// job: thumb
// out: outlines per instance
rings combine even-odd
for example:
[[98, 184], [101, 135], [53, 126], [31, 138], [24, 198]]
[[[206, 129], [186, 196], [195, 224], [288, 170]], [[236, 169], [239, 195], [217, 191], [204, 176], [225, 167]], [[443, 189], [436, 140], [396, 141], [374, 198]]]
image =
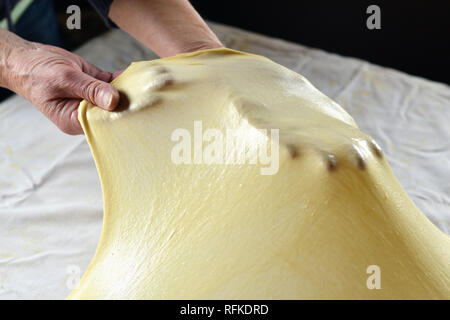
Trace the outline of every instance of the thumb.
[[82, 98], [87, 100], [91, 103], [103, 109], [108, 110], [112, 110], [118, 105], [119, 99], [119, 94], [116, 88], [114, 88], [111, 84], [97, 79], [85, 73], [81, 72], [74, 72], [71, 76], [72, 85], [70, 86], [73, 92], [77, 97]]

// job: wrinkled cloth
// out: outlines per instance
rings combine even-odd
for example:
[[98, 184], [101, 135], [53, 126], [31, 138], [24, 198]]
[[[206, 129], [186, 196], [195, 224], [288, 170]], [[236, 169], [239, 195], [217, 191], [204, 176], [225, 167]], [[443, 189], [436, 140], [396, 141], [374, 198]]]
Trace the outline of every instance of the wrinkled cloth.
[[[102, 216], [102, 194], [94, 162], [84, 136], [68, 136], [61, 132], [26, 100], [18, 96], [14, 96], [0, 104], [0, 299], [62, 299], [66, 297], [86, 269], [94, 253], [101, 232]], [[353, 117], [361, 129], [372, 136], [382, 147], [395, 174], [411, 199], [434, 224], [444, 232], [450, 234], [450, 131], [446, 122], [450, 117], [450, 86], [412, 76], [390, 69], [377, 66], [361, 60], [344, 57], [210, 22], [212, 28], [227, 47], [234, 49], [263, 55], [307, 77], [317, 88], [342, 105]], [[90, 62], [108, 71], [114, 71], [126, 68], [131, 61], [156, 59], [157, 55], [145, 48], [121, 30], [113, 30], [89, 42], [75, 52]]]

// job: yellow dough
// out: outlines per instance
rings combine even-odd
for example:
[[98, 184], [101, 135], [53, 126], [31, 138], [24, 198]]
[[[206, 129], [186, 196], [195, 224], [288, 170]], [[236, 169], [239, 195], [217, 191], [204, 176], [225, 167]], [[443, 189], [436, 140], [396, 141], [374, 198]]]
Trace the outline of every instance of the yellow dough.
[[[303, 77], [263, 57], [227, 49], [212, 49], [151, 61], [134, 63], [112, 83], [122, 92], [121, 110], [108, 112], [82, 101], [79, 110], [79, 117], [92, 151], [101, 180], [104, 200], [104, 218], [102, 234], [95, 255], [79, 285], [68, 298], [76, 299], [116, 298], [121, 299], [387, 299], [450, 298], [450, 239], [430, 222], [415, 206], [401, 187], [374, 140], [360, 131], [351, 117], [337, 104], [318, 91]], [[253, 154], [255, 146], [274, 155], [279, 151], [278, 168], [274, 159], [272, 173], [267, 162], [232, 162], [239, 157]], [[230, 131], [245, 148], [236, 145], [220, 148], [220, 134]], [[179, 152], [182, 133], [191, 134], [192, 152]], [[196, 146], [200, 126], [204, 135], [202, 149]]]

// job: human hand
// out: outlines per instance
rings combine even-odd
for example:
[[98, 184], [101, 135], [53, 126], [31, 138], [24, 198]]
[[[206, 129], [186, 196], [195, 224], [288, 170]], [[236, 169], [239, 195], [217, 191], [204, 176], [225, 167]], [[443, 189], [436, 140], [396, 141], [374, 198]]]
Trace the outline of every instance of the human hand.
[[113, 78], [113, 74], [101, 70], [74, 54], [58, 47], [34, 43], [30, 43], [11, 52], [8, 65], [11, 70], [6, 86], [26, 98], [54, 123], [59, 129], [68, 134], [82, 134], [83, 130], [78, 120], [78, 106], [81, 100], [85, 99], [95, 105], [107, 110], [112, 110], [117, 106], [119, 99], [119, 92], [109, 83]]

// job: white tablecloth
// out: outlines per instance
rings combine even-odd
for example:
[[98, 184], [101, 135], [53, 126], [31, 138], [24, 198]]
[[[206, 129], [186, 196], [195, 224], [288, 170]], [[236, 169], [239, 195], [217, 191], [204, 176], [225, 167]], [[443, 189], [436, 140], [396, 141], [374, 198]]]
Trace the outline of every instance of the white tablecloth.
[[[102, 194], [94, 163], [84, 136], [69, 136], [62, 133], [27, 101], [17, 95], [0, 104], [0, 299], [64, 299], [86, 268], [94, 253], [101, 229], [102, 217]], [[361, 129], [374, 137], [382, 147], [396, 175], [411, 198], [433, 223], [446, 233], [450, 233], [450, 131], [448, 124], [450, 117], [450, 86], [411, 76], [391, 69], [384, 68], [359, 60], [340, 56], [225, 26], [211, 23], [213, 29], [228, 47], [263, 55], [306, 76], [316, 87], [340, 103], [355, 119]], [[153, 59], [157, 56], [120, 30], [114, 30], [91, 41], [75, 52], [105, 70], [113, 71], [125, 68], [132, 61]]]

